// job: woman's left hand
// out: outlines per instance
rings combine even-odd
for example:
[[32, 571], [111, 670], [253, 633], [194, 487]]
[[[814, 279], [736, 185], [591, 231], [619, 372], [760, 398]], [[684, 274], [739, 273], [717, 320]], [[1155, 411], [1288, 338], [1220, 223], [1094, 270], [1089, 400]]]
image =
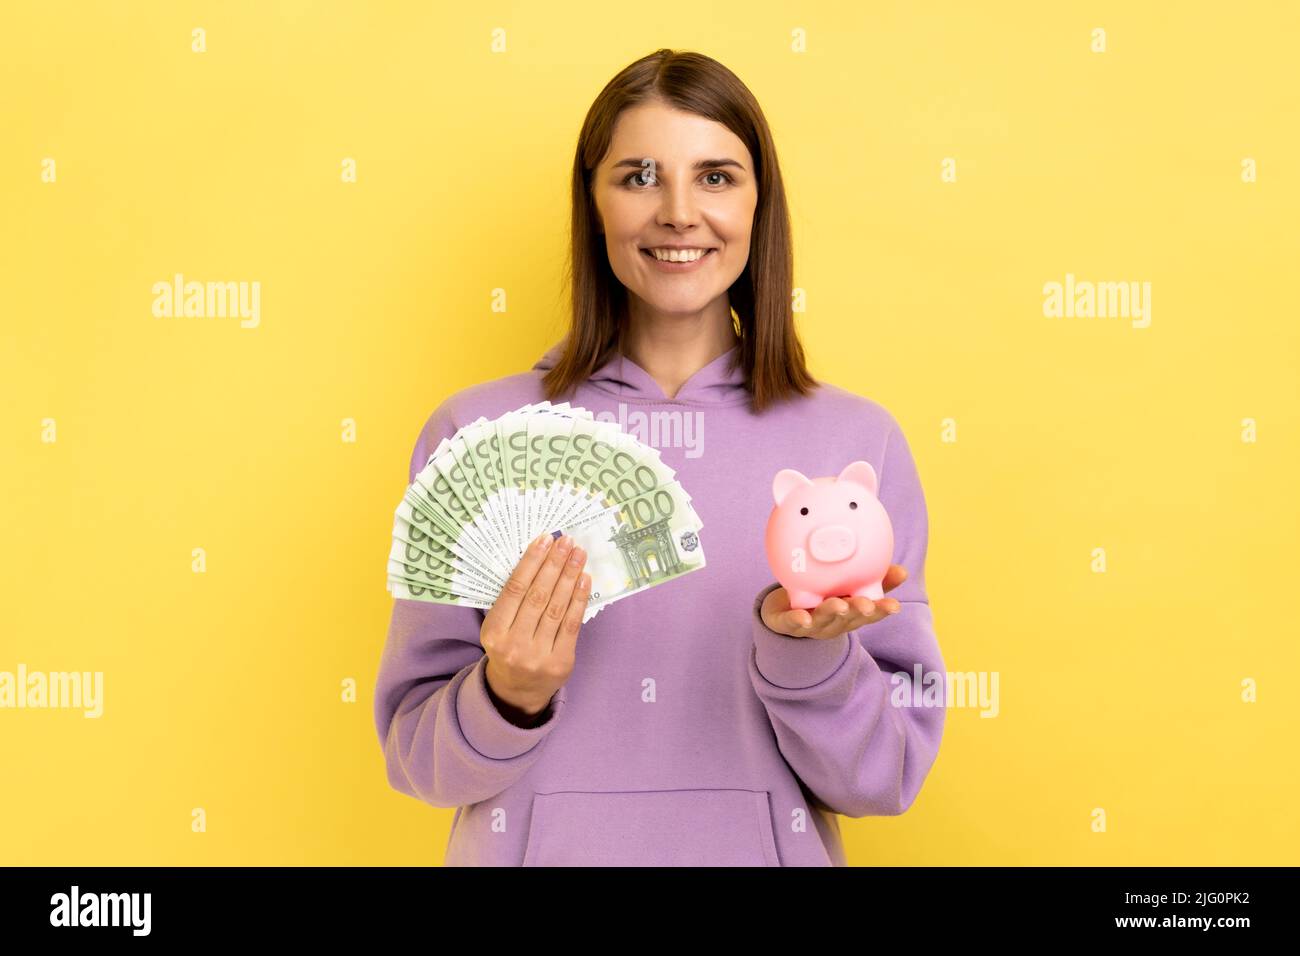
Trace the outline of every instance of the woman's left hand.
[[[831, 596], [814, 609], [791, 609], [788, 594], [784, 587], [778, 587], [765, 597], [760, 613], [764, 624], [771, 630], [793, 637], [828, 639], [837, 637], [849, 631], [881, 620], [900, 611], [897, 599], [883, 598], [874, 602], [866, 597], [843, 598]], [[888, 592], [907, 579], [907, 571], [901, 566], [891, 564], [882, 582], [883, 591]]]

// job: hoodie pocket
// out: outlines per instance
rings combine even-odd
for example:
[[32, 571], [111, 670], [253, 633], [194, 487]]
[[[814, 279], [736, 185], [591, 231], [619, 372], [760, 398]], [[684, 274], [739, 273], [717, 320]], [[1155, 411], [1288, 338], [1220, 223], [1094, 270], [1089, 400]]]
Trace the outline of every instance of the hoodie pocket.
[[772, 826], [768, 792], [733, 789], [695, 789], [687, 790], [594, 792], [568, 791], [535, 794], [523, 866], [780, 866]]

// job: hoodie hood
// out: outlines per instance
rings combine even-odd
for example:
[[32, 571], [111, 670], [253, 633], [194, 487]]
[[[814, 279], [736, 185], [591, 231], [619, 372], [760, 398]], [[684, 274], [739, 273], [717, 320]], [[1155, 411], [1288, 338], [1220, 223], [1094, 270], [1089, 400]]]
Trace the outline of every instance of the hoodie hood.
[[[750, 402], [750, 393], [745, 387], [745, 371], [739, 364], [740, 348], [736, 345], [694, 373], [681, 387], [671, 400], [649, 373], [625, 355], [617, 353], [593, 372], [581, 387], [590, 386], [626, 400], [668, 404], [714, 405], [734, 405]], [[560, 342], [551, 347], [534, 365], [532, 369], [545, 372], [557, 364], [564, 351], [564, 343]]]

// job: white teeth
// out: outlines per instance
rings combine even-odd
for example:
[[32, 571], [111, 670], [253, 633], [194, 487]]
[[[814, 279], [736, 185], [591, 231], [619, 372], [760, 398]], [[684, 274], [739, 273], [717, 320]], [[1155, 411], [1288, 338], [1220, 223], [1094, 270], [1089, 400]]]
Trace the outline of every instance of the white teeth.
[[701, 249], [677, 250], [649, 249], [655, 258], [662, 261], [683, 262], [691, 262], [703, 257], [709, 250]]

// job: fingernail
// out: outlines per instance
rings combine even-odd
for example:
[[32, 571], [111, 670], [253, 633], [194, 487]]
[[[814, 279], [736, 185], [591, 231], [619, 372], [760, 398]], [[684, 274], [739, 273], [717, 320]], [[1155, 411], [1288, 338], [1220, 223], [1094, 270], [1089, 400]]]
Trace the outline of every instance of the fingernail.
[[584, 553], [582, 547], [575, 547], [572, 554], [569, 559], [569, 563], [574, 566], [579, 565]]
[[540, 549], [544, 552], [549, 549], [554, 539], [552, 538], [550, 534], [543, 534], [538, 538]]
[[558, 547], [561, 552], [566, 552], [573, 546], [573, 540], [568, 534], [561, 536], [558, 542]]

